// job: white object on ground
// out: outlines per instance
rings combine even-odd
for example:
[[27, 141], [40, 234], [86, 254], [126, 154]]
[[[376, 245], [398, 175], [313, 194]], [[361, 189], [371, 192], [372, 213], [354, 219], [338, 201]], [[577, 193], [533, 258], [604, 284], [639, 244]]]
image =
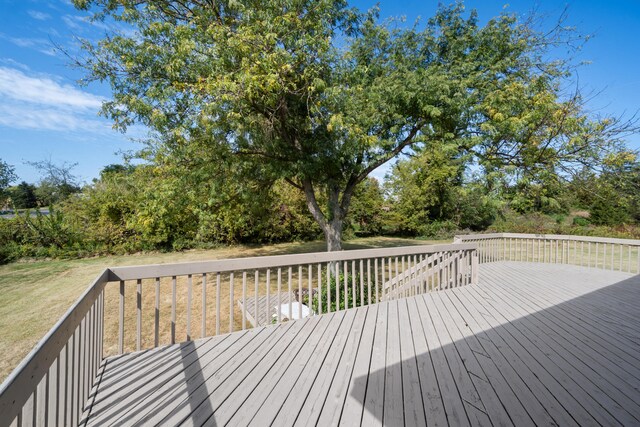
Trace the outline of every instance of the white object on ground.
[[[307, 317], [311, 315], [311, 311], [309, 307], [303, 304], [301, 305], [297, 302], [291, 302], [291, 314], [289, 311], [290, 303], [281, 304], [279, 307], [280, 314], [282, 319], [285, 318], [292, 320], [295, 320]], [[274, 314], [274, 318], [277, 318], [277, 314], [278, 306], [275, 306], [276, 314]], [[302, 310], [300, 311], [300, 305]]]

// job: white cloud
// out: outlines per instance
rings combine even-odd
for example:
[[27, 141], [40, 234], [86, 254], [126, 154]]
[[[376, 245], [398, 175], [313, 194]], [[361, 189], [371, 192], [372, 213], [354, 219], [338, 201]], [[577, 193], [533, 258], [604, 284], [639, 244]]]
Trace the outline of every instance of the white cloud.
[[28, 10], [28, 14], [33, 18], [37, 20], [41, 20], [42, 21], [47, 20], [51, 18], [51, 15], [48, 14], [40, 11], [30, 10]]
[[122, 34], [128, 37], [135, 37], [137, 33], [134, 28], [112, 21], [107, 22], [99, 20], [92, 20], [90, 15], [72, 15], [68, 14], [61, 17], [68, 29], [77, 32], [92, 35], [98, 35], [102, 32], [114, 32]]
[[46, 76], [29, 76], [22, 71], [17, 69], [6, 67], [0, 67], [0, 95], [6, 99], [56, 107], [89, 109], [96, 110], [100, 108], [103, 100], [98, 96], [85, 92], [67, 84], [61, 84], [50, 77]]
[[22, 70], [29, 71], [30, 69], [28, 66], [13, 59], [11, 58], [3, 57], [1, 58], [0, 59], [0, 64], [5, 64], [22, 69]]
[[103, 102], [102, 98], [79, 89], [69, 84], [61, 83], [56, 76], [27, 74], [22, 70], [5, 66], [0, 66], [0, 125], [16, 129], [26, 129], [60, 131], [83, 131], [95, 133], [110, 132], [110, 126], [107, 121], [98, 119], [97, 113]]
[[56, 52], [51, 41], [46, 39], [40, 38], [31, 38], [11, 37], [4, 34], [0, 33], [0, 38], [7, 40], [13, 44], [20, 47], [33, 49], [50, 56], [55, 56]]
[[70, 15], [66, 15], [62, 17], [62, 19], [68, 28], [73, 29], [71, 30], [79, 31], [83, 30], [83, 26], [81, 24], [83, 20], [79, 17]]
[[42, 130], [67, 132], [72, 131], [102, 132], [111, 129], [107, 123], [94, 119], [83, 117], [69, 110], [58, 110], [51, 107], [47, 107], [33, 108], [31, 104], [20, 103], [16, 104], [0, 104], [0, 125], [16, 129], [21, 129]]

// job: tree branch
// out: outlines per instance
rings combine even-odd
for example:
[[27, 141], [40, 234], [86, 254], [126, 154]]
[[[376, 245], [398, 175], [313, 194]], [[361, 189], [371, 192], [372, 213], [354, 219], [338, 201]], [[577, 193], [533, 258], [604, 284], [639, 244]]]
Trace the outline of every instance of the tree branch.
[[378, 167], [382, 165], [393, 158], [401, 152], [405, 148], [413, 143], [415, 137], [425, 123], [419, 123], [411, 129], [408, 136], [392, 150], [384, 156], [379, 159], [375, 162], [371, 164], [360, 173], [356, 178], [356, 184], [363, 181], [369, 174]]

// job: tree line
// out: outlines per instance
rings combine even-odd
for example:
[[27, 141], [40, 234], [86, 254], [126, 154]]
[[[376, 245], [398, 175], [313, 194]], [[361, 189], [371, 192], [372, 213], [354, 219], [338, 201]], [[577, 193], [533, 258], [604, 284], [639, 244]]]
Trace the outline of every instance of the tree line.
[[[76, 192], [69, 193], [51, 205], [49, 215], [25, 212], [12, 219], [0, 219], [0, 255], [3, 262], [23, 257], [69, 257], [156, 250], [166, 251], [211, 247], [223, 244], [258, 244], [320, 239], [323, 232], [307, 208], [304, 196], [282, 180], [267, 183], [258, 191], [248, 191], [241, 182], [237, 186], [219, 185], [205, 174], [199, 176], [152, 164], [133, 165], [120, 164], [104, 167], [99, 177]], [[598, 173], [586, 168], [572, 177], [563, 176], [559, 171], [545, 170], [532, 175], [505, 171], [500, 173], [481, 173], [473, 167], [461, 165], [460, 159], [442, 152], [424, 151], [401, 159], [395, 164], [384, 183], [370, 177], [356, 187], [349, 212], [345, 219], [345, 237], [382, 235], [433, 238], [449, 238], [455, 233], [478, 232], [489, 230], [540, 233], [566, 233], [640, 237], [640, 191], [640, 163], [628, 152], [609, 159]], [[13, 204], [11, 187], [5, 186], [3, 196], [6, 204]]]

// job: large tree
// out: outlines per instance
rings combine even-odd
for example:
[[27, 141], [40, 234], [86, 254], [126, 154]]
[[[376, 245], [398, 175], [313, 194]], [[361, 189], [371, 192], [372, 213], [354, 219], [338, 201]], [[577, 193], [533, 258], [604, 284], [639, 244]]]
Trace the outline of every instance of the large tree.
[[[428, 147], [445, 144], [491, 168], [496, 162], [525, 160], [528, 165], [563, 156], [571, 157], [602, 140], [615, 122], [592, 122], [583, 116], [578, 102], [561, 100], [561, 84], [568, 71], [567, 62], [552, 60], [549, 51], [572, 39], [560, 26], [548, 31], [536, 31], [530, 21], [521, 22], [513, 15], [504, 13], [480, 27], [475, 11], [467, 15], [462, 4], [440, 7], [435, 16], [424, 24], [409, 26], [394, 21], [380, 23], [376, 11], [360, 12], [341, 0], [202, 0], [198, 1], [74, 0], [78, 7], [95, 12], [95, 19], [114, 19], [132, 27], [136, 31], [111, 33], [97, 43], [84, 42], [87, 55], [77, 61], [90, 72], [87, 78], [110, 82], [114, 97], [102, 110], [122, 129], [139, 120], [154, 131], [155, 138], [146, 153], [193, 171], [204, 163], [234, 162], [233, 175], [222, 177], [212, 172], [211, 179], [269, 182], [281, 179], [305, 194], [308, 209], [323, 230], [329, 251], [341, 249], [342, 229], [355, 189], [373, 170], [419, 143]], [[525, 107], [535, 105], [534, 113]]]

